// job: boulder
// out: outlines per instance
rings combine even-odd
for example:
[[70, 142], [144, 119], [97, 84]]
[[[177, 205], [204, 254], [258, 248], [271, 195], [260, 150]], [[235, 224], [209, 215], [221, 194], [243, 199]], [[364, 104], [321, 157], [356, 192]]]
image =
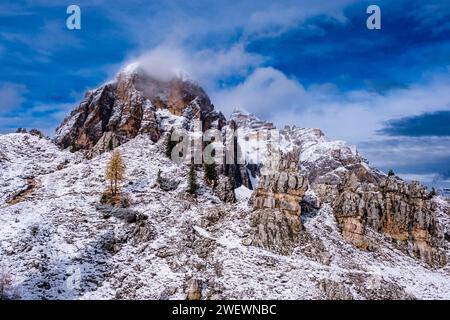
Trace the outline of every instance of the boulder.
[[198, 279], [190, 279], [187, 285], [186, 294], [186, 300], [201, 300], [202, 296], [202, 291], [203, 281]]
[[121, 208], [105, 205], [97, 205], [95, 209], [103, 213], [103, 217], [106, 218], [113, 216], [117, 218], [122, 219], [129, 223], [132, 223], [147, 219], [149, 217], [144, 214], [142, 214], [136, 211], [126, 208]]

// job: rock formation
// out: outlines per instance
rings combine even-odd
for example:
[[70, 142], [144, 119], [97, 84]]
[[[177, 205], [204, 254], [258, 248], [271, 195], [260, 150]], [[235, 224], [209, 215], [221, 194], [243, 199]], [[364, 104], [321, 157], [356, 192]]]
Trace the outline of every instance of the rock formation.
[[421, 259], [430, 264], [442, 266], [446, 264], [445, 246], [444, 235], [436, 219], [429, 193], [423, 186], [416, 182], [408, 184], [394, 176], [383, 177], [378, 183], [368, 183], [353, 173], [349, 173], [339, 188], [339, 195], [333, 204], [334, 212], [344, 238], [356, 246], [363, 249], [370, 249], [373, 244], [367, 232], [369, 228], [375, 231], [386, 235], [396, 242], [401, 249], [413, 256]]
[[299, 168], [301, 173], [307, 177], [314, 192], [319, 196], [322, 203], [331, 203], [337, 195], [337, 185], [340, 184], [348, 171], [357, 172], [359, 176], [365, 175], [365, 179], [369, 182], [374, 182], [376, 177], [379, 176], [379, 172], [369, 167], [366, 161], [358, 152], [355, 147], [349, 145], [342, 141], [332, 141], [328, 140], [320, 129], [316, 128], [302, 128], [286, 126], [280, 133], [281, 139], [281, 144], [286, 146], [287, 149], [298, 148], [300, 151]]
[[123, 71], [117, 76], [116, 80], [97, 89], [87, 92], [83, 101], [71, 113], [57, 129], [57, 133], [55, 137], [55, 142], [64, 148], [74, 145], [83, 149], [92, 149], [99, 153], [107, 149], [110, 145], [114, 146], [124, 143], [139, 134], [148, 134], [153, 141], [157, 141], [161, 135], [162, 129], [158, 120], [157, 110], [166, 110], [175, 115], [182, 115], [191, 120], [195, 118], [200, 120], [204, 130], [215, 126], [219, 129], [224, 125], [225, 120], [222, 114], [215, 111], [207, 95], [202, 88], [193, 82], [176, 78], [166, 81], [159, 80], [143, 73], [139, 69]]
[[[304, 208], [311, 207], [318, 211], [320, 205], [331, 204], [343, 236], [349, 242], [362, 249], [371, 249], [370, 230], [391, 237], [406, 252], [431, 264], [444, 265], [446, 260], [441, 248], [445, 245], [445, 232], [441, 232], [436, 222], [435, 211], [426, 191], [418, 184], [407, 184], [392, 177], [387, 177], [377, 169], [369, 167], [368, 163], [354, 148], [341, 141], [329, 141], [320, 129], [308, 129], [286, 126], [279, 135], [271, 133], [275, 125], [243, 111], [235, 110], [227, 123], [222, 114], [215, 111], [205, 91], [195, 83], [178, 78], [159, 80], [142, 72], [138, 67], [124, 69], [114, 81], [87, 93], [83, 101], [64, 121], [57, 131], [55, 140], [63, 149], [73, 145], [88, 150], [91, 156], [122, 144], [140, 134], [148, 135], [154, 143], [175, 124], [189, 130], [193, 130], [194, 120], [199, 120], [203, 130], [211, 128], [221, 129], [225, 148], [233, 148], [234, 162], [217, 167], [221, 178], [215, 192], [223, 202], [234, 202], [234, 195], [226, 177], [233, 177], [236, 188], [242, 185], [254, 190], [252, 198], [254, 211], [252, 222], [255, 232], [245, 242], [288, 255], [302, 230], [301, 205], [305, 192], [309, 188], [316, 198], [313, 204], [303, 200]], [[268, 145], [278, 142], [283, 156], [277, 172], [266, 174], [262, 171], [267, 165], [270, 155]], [[259, 134], [267, 134], [267, 144], [261, 143]]]
[[251, 244], [284, 254], [288, 254], [292, 251], [292, 246], [296, 241], [298, 235], [302, 228], [300, 216], [301, 212], [300, 203], [307, 189], [307, 181], [303, 176], [299, 175], [297, 168], [298, 160], [298, 153], [294, 152], [282, 155], [282, 159], [279, 165], [279, 171], [269, 175], [262, 175], [258, 185], [254, 192], [253, 204], [255, 211], [252, 221], [253, 225], [256, 229]]
[[186, 300], [201, 300], [202, 296], [202, 289], [203, 281], [198, 279], [192, 279], [187, 282], [186, 296]]

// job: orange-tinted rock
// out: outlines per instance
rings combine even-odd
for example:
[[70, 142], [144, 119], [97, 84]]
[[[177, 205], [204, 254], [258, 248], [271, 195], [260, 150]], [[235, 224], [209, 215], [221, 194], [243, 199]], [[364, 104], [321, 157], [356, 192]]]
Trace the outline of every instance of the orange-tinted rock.
[[[158, 109], [166, 109], [175, 115], [183, 115], [189, 120], [195, 118], [201, 120], [205, 130], [215, 126], [219, 129], [223, 126], [225, 119], [221, 113], [216, 112], [208, 97], [202, 88], [193, 82], [176, 78], [168, 81], [161, 81], [144, 74], [138, 71], [120, 73], [115, 81], [87, 93], [83, 101], [71, 113], [57, 129], [55, 140], [64, 149], [75, 143], [81, 149], [93, 149], [100, 140], [102, 146], [121, 144], [133, 138], [139, 134], [148, 134], [154, 142], [161, 137], [161, 129], [158, 122], [156, 113]], [[98, 145], [96, 151], [102, 151]]]

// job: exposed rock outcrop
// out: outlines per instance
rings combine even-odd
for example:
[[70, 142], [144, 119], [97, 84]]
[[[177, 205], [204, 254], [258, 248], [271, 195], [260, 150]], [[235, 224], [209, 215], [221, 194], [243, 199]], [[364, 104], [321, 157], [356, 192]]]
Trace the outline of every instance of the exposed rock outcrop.
[[376, 170], [369, 167], [366, 161], [359, 153], [354, 146], [349, 145], [342, 141], [330, 141], [319, 128], [302, 128], [286, 126], [280, 133], [281, 143], [288, 150], [297, 147], [300, 151], [299, 168], [301, 173], [307, 177], [309, 181], [311, 189], [319, 196], [322, 203], [329, 203], [333, 202], [337, 195], [337, 186], [341, 183], [348, 172], [356, 172], [368, 182], [375, 182], [380, 173]]
[[222, 175], [219, 175], [217, 183], [217, 185], [214, 190], [215, 194], [223, 201], [225, 202], [232, 203], [236, 201], [236, 199], [234, 191], [234, 187], [235, 187], [230, 180], [230, 178]]
[[114, 207], [107, 205], [97, 205], [95, 209], [101, 212], [102, 212], [104, 218], [108, 218], [112, 216], [116, 217], [117, 218], [122, 219], [129, 223], [139, 222], [140, 221], [145, 220], [149, 217], [144, 214], [142, 214], [134, 210], [126, 208], [120, 208]]
[[261, 176], [258, 186], [255, 191], [253, 200], [252, 200], [255, 211], [252, 219], [252, 223], [256, 230], [253, 236], [252, 244], [276, 252], [284, 254], [290, 254], [292, 250], [292, 246], [296, 241], [302, 227], [300, 216], [301, 212], [300, 203], [308, 187], [307, 179], [300, 175], [297, 170], [298, 156], [298, 152], [294, 152], [283, 155], [279, 167], [279, 171], [270, 175], [265, 175]]
[[186, 300], [201, 300], [202, 296], [202, 289], [203, 281], [198, 279], [192, 279], [187, 283], [186, 296]]
[[339, 195], [333, 204], [333, 208], [343, 236], [349, 242], [362, 249], [369, 249], [373, 244], [368, 234], [368, 228], [391, 237], [400, 248], [412, 256], [422, 259], [429, 264], [441, 266], [446, 264], [446, 260], [444, 234], [437, 222], [432, 202], [428, 191], [417, 182], [406, 183], [394, 176], [385, 177], [376, 183], [370, 183], [353, 173], [349, 173], [338, 189]]
[[153, 141], [157, 141], [161, 135], [161, 130], [157, 115], [157, 110], [165, 109], [176, 115], [182, 115], [189, 119], [195, 118], [200, 120], [204, 130], [216, 126], [219, 130], [225, 123], [225, 117], [220, 113], [216, 112], [207, 95], [202, 88], [193, 82], [176, 78], [167, 81], [159, 80], [148, 75], [139, 69], [122, 71], [118, 76], [116, 80], [95, 90], [87, 92], [84, 99], [78, 107], [74, 109], [71, 113], [57, 129], [55, 140], [57, 144], [64, 148], [74, 145], [83, 149], [95, 149], [95, 153], [104, 152], [108, 147], [121, 144], [133, 138], [139, 134], [148, 134]]

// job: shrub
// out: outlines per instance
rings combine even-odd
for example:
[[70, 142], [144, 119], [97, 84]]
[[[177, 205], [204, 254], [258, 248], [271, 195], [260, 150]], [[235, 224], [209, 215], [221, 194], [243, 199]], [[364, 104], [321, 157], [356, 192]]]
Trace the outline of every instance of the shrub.
[[100, 203], [103, 204], [116, 207], [126, 208], [130, 207], [131, 203], [131, 199], [129, 195], [125, 193], [117, 193], [113, 195], [109, 189], [103, 192], [100, 199]]
[[41, 131], [37, 130], [39, 129], [32, 128], [34, 129], [31, 129], [29, 133], [32, 135], [36, 136], [40, 138], [43, 138], [44, 136]]

